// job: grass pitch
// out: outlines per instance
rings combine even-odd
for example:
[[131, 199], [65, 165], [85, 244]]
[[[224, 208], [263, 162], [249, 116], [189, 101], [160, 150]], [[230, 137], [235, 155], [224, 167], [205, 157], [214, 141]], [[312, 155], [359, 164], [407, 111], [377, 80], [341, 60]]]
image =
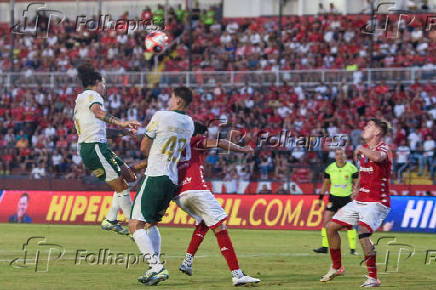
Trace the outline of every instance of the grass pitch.
[[[145, 287], [136, 281], [146, 268], [145, 264], [140, 261], [126, 269], [127, 254], [138, 254], [135, 244], [127, 237], [104, 231], [96, 226], [26, 225], [0, 224], [0, 289], [139, 289]], [[346, 275], [327, 283], [319, 283], [319, 277], [327, 272], [330, 264], [329, 255], [312, 253], [312, 249], [320, 246], [320, 232], [310, 231], [238, 230], [229, 230], [239, 259], [241, 268], [248, 274], [261, 279], [258, 289], [356, 289], [365, 280], [366, 268], [359, 265], [363, 257], [349, 255], [348, 244], [345, 233], [343, 235], [343, 263], [346, 269]], [[383, 237], [377, 246], [379, 275], [383, 287], [399, 289], [434, 289], [436, 280], [436, 235], [422, 234], [376, 233], [373, 237], [374, 242]], [[174, 289], [232, 289], [231, 276], [224, 259], [221, 255], [212, 232], [208, 233], [194, 261], [194, 275], [189, 277], [178, 271], [192, 233], [192, 228], [177, 228], [161, 227], [162, 249], [166, 266], [170, 273], [170, 279], [159, 284], [159, 288]], [[103, 249], [109, 249], [112, 254], [119, 254], [117, 263], [108, 264], [109, 259], [103, 264]], [[29, 237], [45, 237], [45, 241], [38, 244], [43, 238], [31, 240], [25, 248], [27, 252], [26, 264], [23, 263], [24, 254], [23, 245]], [[60, 259], [56, 259], [60, 246], [66, 251]], [[39, 249], [38, 272], [35, 272], [35, 257]], [[11, 261], [18, 257], [22, 258], [9, 265]], [[48, 255], [48, 248], [52, 248], [52, 254]], [[415, 251], [413, 255], [408, 258], [409, 253]], [[363, 252], [358, 245], [358, 253]]]

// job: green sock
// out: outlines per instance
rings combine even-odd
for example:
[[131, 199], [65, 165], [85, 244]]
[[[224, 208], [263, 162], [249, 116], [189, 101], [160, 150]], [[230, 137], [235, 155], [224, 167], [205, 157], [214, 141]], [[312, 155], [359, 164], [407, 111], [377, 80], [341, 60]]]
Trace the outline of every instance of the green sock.
[[323, 227], [321, 231], [322, 241], [322, 247], [327, 247], [329, 246], [327, 236], [325, 227], [324, 229]]
[[349, 244], [349, 248], [354, 250], [356, 249], [357, 233], [356, 229], [353, 228], [353, 229], [347, 231], [347, 235]]

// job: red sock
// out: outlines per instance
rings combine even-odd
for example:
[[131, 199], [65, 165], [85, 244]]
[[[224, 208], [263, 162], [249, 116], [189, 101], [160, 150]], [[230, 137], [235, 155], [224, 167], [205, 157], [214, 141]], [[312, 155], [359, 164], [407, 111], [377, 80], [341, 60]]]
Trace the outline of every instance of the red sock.
[[333, 268], [336, 269], [340, 269], [341, 267], [341, 249], [331, 249], [330, 247], [330, 253], [333, 264]]
[[376, 255], [371, 255], [373, 256], [365, 256], [366, 263], [368, 271], [368, 276], [373, 278], [376, 279], [377, 279], [377, 274], [376, 259]]
[[227, 230], [223, 230], [216, 233], [215, 234], [216, 238], [222, 254], [225, 258], [227, 262], [228, 266], [231, 271], [238, 270], [239, 268], [238, 260], [234, 251], [232, 243]]
[[209, 229], [204, 223], [205, 222], [202, 222], [198, 225], [197, 225], [192, 235], [191, 241], [186, 252], [194, 256], [198, 250], [199, 247], [204, 238], [204, 237]]

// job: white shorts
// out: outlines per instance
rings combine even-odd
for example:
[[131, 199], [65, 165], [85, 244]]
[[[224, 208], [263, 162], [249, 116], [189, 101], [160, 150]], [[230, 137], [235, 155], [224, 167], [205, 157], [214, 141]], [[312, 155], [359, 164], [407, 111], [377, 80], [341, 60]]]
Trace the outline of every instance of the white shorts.
[[211, 192], [207, 190], [197, 190], [199, 191], [190, 190], [182, 193], [178, 196], [174, 200], [178, 206], [196, 220], [197, 225], [203, 221], [208, 227], [213, 228], [220, 224], [227, 218], [227, 214]]
[[365, 227], [372, 232], [376, 231], [382, 223], [388, 214], [391, 209], [378, 202], [365, 202], [353, 201], [348, 203], [343, 207], [332, 217], [332, 221], [345, 226], [349, 228], [358, 224]]

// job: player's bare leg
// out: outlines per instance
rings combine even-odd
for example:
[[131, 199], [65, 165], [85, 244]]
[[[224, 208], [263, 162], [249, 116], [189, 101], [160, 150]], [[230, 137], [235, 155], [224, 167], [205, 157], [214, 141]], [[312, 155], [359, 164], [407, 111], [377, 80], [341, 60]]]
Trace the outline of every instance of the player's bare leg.
[[156, 285], [160, 282], [169, 279], [169, 274], [160, 261], [160, 244], [161, 246], [160, 235], [157, 227], [157, 223], [148, 223], [138, 220], [133, 220], [129, 220], [129, 229], [131, 234], [140, 251], [144, 255], [149, 265], [149, 269], [137, 280], [145, 285]]
[[367, 266], [368, 272], [367, 280], [360, 287], [379, 287], [381, 283], [377, 278], [376, 255], [375, 247], [374, 246], [370, 239], [372, 232], [364, 226], [359, 226], [359, 239], [364, 252], [365, 260]]
[[335, 213], [334, 212], [329, 210], [325, 210], [323, 214], [323, 223], [321, 231], [322, 243], [322, 247], [312, 250], [317, 253], [328, 253], [328, 249], [329, 245], [327, 236], [327, 232], [326, 229], [327, 225]]
[[130, 217], [131, 202], [127, 183], [122, 176], [118, 178], [107, 182], [107, 183], [114, 191], [111, 208], [105, 219], [102, 221], [101, 228], [105, 230], [112, 230], [120, 234], [124, 235], [128, 235], [129, 231], [121, 226], [118, 222], [117, 218], [120, 207], [123, 209], [123, 212], [126, 217]]
[[341, 230], [344, 226], [332, 221], [327, 224], [327, 235], [330, 248], [330, 255], [332, 260], [332, 264], [328, 273], [321, 277], [320, 281], [325, 282], [329, 281], [333, 279], [337, 276], [344, 275], [345, 271], [341, 263], [341, 239], [339, 234], [339, 230]]

